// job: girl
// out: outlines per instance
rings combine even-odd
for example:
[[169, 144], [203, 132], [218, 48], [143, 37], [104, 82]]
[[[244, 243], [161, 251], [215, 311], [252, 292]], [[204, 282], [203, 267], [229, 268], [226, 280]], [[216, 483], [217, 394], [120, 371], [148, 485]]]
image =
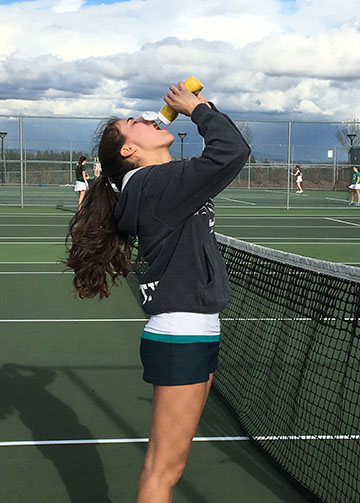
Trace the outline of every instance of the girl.
[[[349, 187], [351, 190], [351, 200], [349, 204], [350, 205], [355, 205], [359, 206], [360, 204], [360, 172], [358, 171], [358, 167], [354, 166], [353, 168], [352, 183]], [[354, 203], [354, 198], [356, 192], [357, 198], [357, 203]]]
[[81, 205], [85, 195], [85, 192], [88, 188], [87, 174], [85, 168], [86, 160], [87, 160], [85, 156], [81, 156], [75, 169], [76, 177], [75, 192], [79, 192], [79, 198], [78, 207], [79, 209]]
[[137, 492], [136, 503], [171, 503], [173, 489], [183, 472], [195, 431], [208, 396], [217, 362], [220, 333], [218, 313], [228, 304], [230, 292], [226, 269], [218, 249], [214, 232], [214, 206], [211, 199], [224, 189], [237, 175], [248, 159], [250, 149], [237, 128], [228, 117], [220, 113], [200, 94], [196, 96], [186, 89], [183, 81], [172, 87], [164, 100], [177, 111], [191, 118], [207, 144], [201, 156], [190, 160], [172, 161], [169, 149], [175, 137], [165, 129], [160, 129], [156, 122], [142, 119], [111, 119], [104, 127], [99, 145], [102, 174], [87, 194], [80, 211], [73, 218], [68, 236], [73, 238], [66, 264], [75, 271], [74, 286], [81, 297], [108, 296], [110, 291], [106, 275], [115, 283], [118, 275], [127, 275], [134, 237], [137, 236], [149, 267], [141, 279], [140, 288], [143, 310], [151, 316], [142, 335], [140, 351], [144, 370], [143, 379], [153, 385], [153, 404], [149, 441]]
[[299, 165], [296, 165], [295, 168], [295, 173], [291, 173], [292, 175], [296, 177], [296, 182], [298, 190], [297, 189], [296, 193], [303, 193], [303, 190], [301, 184], [303, 180], [302, 177], [302, 173]]

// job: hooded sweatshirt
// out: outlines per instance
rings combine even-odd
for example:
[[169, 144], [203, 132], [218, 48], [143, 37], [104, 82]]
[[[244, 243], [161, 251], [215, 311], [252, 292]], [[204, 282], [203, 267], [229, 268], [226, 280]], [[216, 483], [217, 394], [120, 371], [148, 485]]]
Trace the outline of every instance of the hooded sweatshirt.
[[149, 267], [140, 279], [140, 293], [143, 310], [150, 315], [171, 312], [217, 313], [225, 308], [230, 299], [230, 289], [225, 264], [219, 251], [214, 231], [215, 211], [212, 199], [224, 189], [237, 176], [249, 157], [250, 149], [237, 127], [227, 116], [204, 104], [199, 104], [192, 113], [191, 120], [197, 125], [199, 133], [204, 139], [206, 145], [200, 157], [188, 160], [172, 161], [159, 165], [152, 165], [129, 172], [123, 182], [123, 188], [115, 210], [115, 217], [119, 231], [138, 237], [139, 243]]

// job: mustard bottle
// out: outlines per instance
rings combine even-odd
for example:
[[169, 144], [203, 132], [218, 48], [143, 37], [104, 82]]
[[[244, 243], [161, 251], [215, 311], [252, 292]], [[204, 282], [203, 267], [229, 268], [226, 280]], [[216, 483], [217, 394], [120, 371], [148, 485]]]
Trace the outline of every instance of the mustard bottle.
[[[158, 119], [165, 124], [168, 125], [176, 119], [178, 115], [177, 111], [167, 104], [165, 104], [161, 109], [158, 115]], [[185, 81], [185, 85], [188, 90], [194, 93], [200, 92], [203, 88], [203, 84], [199, 80], [192, 76]]]

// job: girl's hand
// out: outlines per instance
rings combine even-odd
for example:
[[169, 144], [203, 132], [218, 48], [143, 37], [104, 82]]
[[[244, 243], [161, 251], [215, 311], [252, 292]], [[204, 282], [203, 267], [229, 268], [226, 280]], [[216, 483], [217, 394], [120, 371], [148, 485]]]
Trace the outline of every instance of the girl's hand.
[[164, 101], [170, 106], [174, 108], [177, 112], [181, 113], [187, 116], [191, 116], [194, 109], [201, 103], [207, 104], [206, 99], [199, 93], [196, 95], [190, 92], [185, 86], [185, 82], [179, 82], [178, 86], [174, 85], [170, 86], [170, 90], [167, 96], [164, 97]]
[[201, 102], [205, 104], [210, 108], [212, 107], [210, 105], [204, 96], [199, 92], [197, 93], [195, 93], [195, 94]]

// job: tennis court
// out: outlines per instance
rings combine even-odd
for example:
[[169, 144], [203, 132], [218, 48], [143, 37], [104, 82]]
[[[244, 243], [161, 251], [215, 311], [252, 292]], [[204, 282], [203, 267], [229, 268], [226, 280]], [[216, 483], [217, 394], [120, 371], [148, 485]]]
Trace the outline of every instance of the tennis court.
[[[8, 474], [1, 487], [2, 500], [8, 503], [28, 502], [81, 503], [132, 502], [145, 449], [151, 408], [151, 387], [142, 382], [138, 352], [139, 336], [146, 320], [127, 281], [103, 302], [74, 299], [71, 292], [72, 275], [58, 262], [64, 255], [64, 237], [72, 214], [69, 209], [29, 208], [23, 209], [4, 207], [0, 211], [0, 273], [2, 284], [2, 296], [0, 322], [2, 346], [1, 385], [2, 390], [0, 456]], [[210, 503], [214, 502], [299, 503], [306, 501], [248, 440], [216, 394], [212, 393], [200, 424], [184, 476], [175, 491], [174, 502]], [[360, 235], [360, 208], [312, 210], [246, 209], [218, 201], [217, 232], [270, 247], [348, 264], [359, 265], [358, 250]]]
[[[227, 187], [216, 199], [217, 206], [235, 210], [248, 209], [320, 209], [344, 211], [348, 209], [350, 195], [348, 190], [318, 190], [314, 189], [306, 190], [301, 194], [297, 194], [293, 187], [285, 185], [281, 188], [262, 187], [250, 188], [240, 188], [235, 180], [234, 186]], [[26, 184], [12, 184], [0, 185], [0, 206], [43, 207], [59, 206], [72, 209], [75, 205], [74, 186], [70, 184], [59, 185], [55, 183], [49, 184], [44, 183], [36, 185]]]

